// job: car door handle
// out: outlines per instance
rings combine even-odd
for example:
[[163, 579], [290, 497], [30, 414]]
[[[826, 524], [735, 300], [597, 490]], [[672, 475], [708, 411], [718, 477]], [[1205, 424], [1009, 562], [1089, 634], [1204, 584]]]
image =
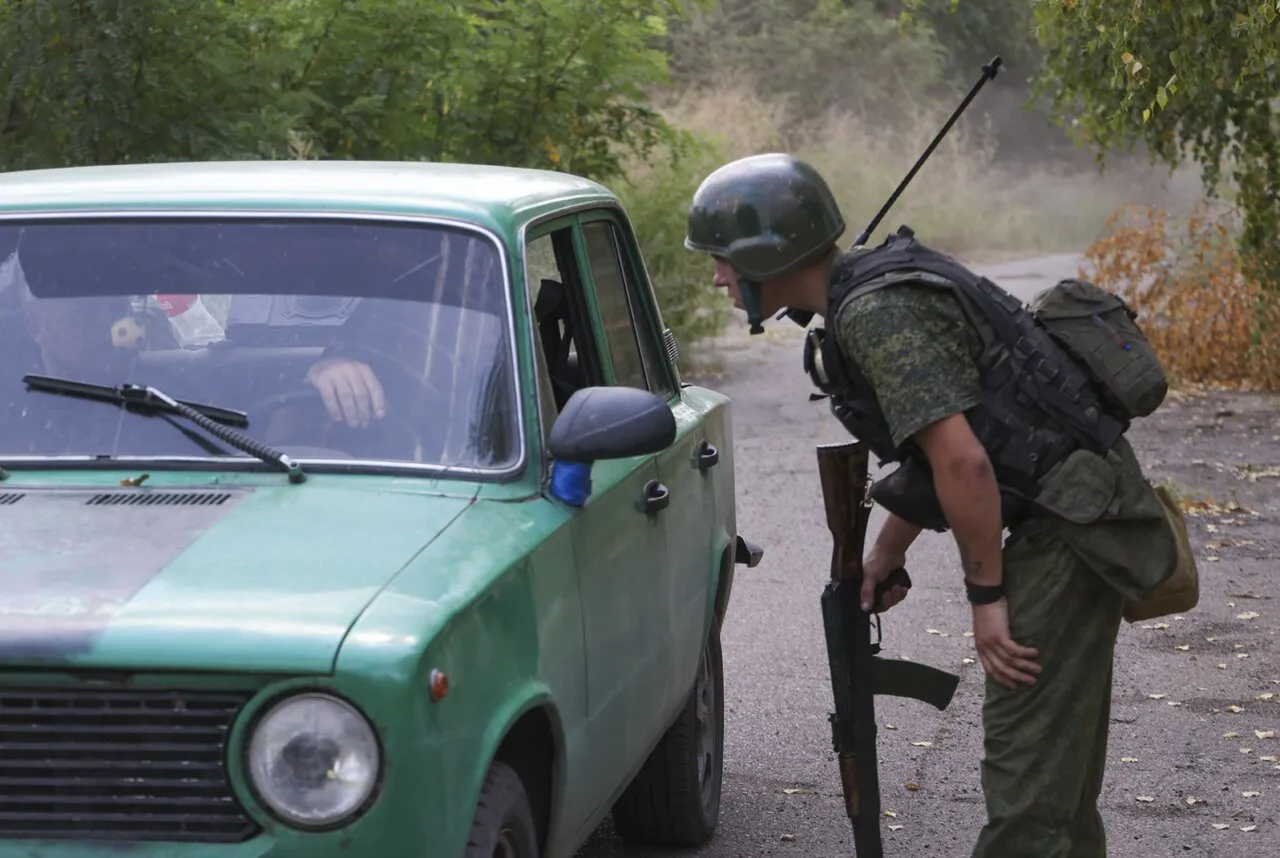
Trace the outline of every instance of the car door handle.
[[719, 463], [719, 453], [716, 447], [705, 440], [703, 440], [699, 443], [695, 459], [697, 468], [701, 471], [705, 471]]
[[643, 510], [647, 513], [653, 513], [669, 507], [670, 495], [668, 488], [656, 480], [651, 480], [645, 486], [643, 496]]

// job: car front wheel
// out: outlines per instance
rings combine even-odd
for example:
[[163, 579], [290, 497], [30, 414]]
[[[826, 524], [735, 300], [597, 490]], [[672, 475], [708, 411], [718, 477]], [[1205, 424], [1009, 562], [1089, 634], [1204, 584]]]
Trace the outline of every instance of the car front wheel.
[[683, 709], [627, 789], [612, 808], [614, 827], [622, 839], [639, 844], [669, 846], [701, 846], [711, 839], [718, 821], [721, 795], [724, 715], [722, 656], [718, 625], [714, 620], [702, 653], [694, 686]]
[[529, 801], [521, 779], [511, 767], [499, 761], [495, 761], [488, 772], [478, 801], [464, 858], [538, 858], [539, 850], [536, 829]]

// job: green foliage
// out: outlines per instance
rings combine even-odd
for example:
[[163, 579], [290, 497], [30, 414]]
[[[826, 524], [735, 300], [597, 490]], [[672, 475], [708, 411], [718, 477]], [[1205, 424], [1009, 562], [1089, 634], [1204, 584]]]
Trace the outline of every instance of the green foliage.
[[11, 0], [0, 6], [0, 106], [0, 166], [9, 169], [154, 160], [197, 159], [251, 153], [265, 130], [256, 106], [267, 93], [252, 69], [247, 30], [213, 3], [113, 0]]
[[562, 169], [599, 179], [620, 175], [622, 158], [679, 143], [670, 126], [649, 106], [644, 89], [666, 80], [665, 55], [651, 44], [664, 33], [667, 20], [684, 13], [679, 0], [527, 0], [518, 4], [492, 0], [257, 0], [253, 2], [186, 0], [14, 0], [0, 5], [0, 75], [9, 82], [0, 110], [0, 166], [8, 168], [155, 160], [284, 157], [304, 145], [313, 157], [464, 161]]
[[1153, 159], [1173, 167], [1188, 157], [1201, 166], [1204, 187], [1213, 196], [1230, 177], [1245, 220], [1239, 244], [1248, 271], [1280, 290], [1280, 123], [1274, 101], [1280, 82], [1280, 9], [1274, 0], [1129, 0], [1113, 3], [1092, 3], [1079, 0], [1034, 0], [1035, 16], [1047, 54], [1038, 89], [1052, 96], [1057, 118], [1071, 126], [1077, 138], [1096, 151], [1100, 164], [1110, 151], [1143, 143]]

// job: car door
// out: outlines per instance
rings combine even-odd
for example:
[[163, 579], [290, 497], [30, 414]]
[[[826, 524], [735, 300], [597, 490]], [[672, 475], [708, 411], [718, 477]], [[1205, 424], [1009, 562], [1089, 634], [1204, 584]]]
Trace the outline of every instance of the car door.
[[646, 279], [637, 275], [639, 255], [630, 240], [631, 230], [613, 212], [599, 211], [583, 216], [582, 231], [602, 321], [610, 343], [616, 383], [650, 390], [668, 401], [677, 423], [677, 440], [657, 457], [658, 478], [669, 492], [670, 504], [662, 517], [667, 549], [665, 560], [647, 573], [654, 583], [660, 578], [667, 595], [664, 623], [670, 634], [663, 700], [669, 718], [684, 704], [694, 679], [704, 637], [711, 596], [709, 592], [718, 517], [712, 471], [718, 464], [720, 439], [698, 402], [683, 398], [673, 370], [662, 347], [662, 323]]
[[[582, 605], [587, 682], [587, 726], [591, 756], [583, 785], [596, 809], [612, 795], [643, 762], [660, 728], [667, 661], [667, 593], [660, 575], [654, 575], [654, 560], [667, 554], [662, 524], [665, 510], [645, 510], [646, 491], [659, 479], [655, 456], [647, 455], [592, 464], [590, 497], [572, 520], [574, 553]], [[540, 328], [549, 380], [540, 387], [554, 398], [548, 415], [553, 419], [575, 387], [613, 383], [606, 339], [600, 334], [578, 226], [571, 220], [552, 223], [529, 241], [529, 256], [554, 260], [554, 276], [530, 276]]]

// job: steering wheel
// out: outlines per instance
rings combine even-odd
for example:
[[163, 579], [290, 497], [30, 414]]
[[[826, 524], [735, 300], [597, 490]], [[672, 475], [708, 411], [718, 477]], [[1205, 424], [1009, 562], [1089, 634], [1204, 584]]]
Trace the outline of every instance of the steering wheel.
[[263, 427], [269, 425], [279, 411], [296, 405], [302, 409], [302, 417], [309, 427], [320, 426], [318, 445], [350, 457], [346, 449], [349, 445], [358, 448], [371, 446], [370, 433], [382, 434], [381, 442], [376, 445], [380, 449], [403, 449], [405, 457], [411, 457], [410, 451], [415, 450], [421, 439], [419, 428], [402, 415], [391, 410], [381, 419], [372, 419], [368, 427], [351, 427], [344, 421], [335, 421], [330, 415], [319, 390], [307, 382], [297, 389], [274, 395], [261, 400], [249, 409], [250, 416], [266, 415], [258, 420]]

